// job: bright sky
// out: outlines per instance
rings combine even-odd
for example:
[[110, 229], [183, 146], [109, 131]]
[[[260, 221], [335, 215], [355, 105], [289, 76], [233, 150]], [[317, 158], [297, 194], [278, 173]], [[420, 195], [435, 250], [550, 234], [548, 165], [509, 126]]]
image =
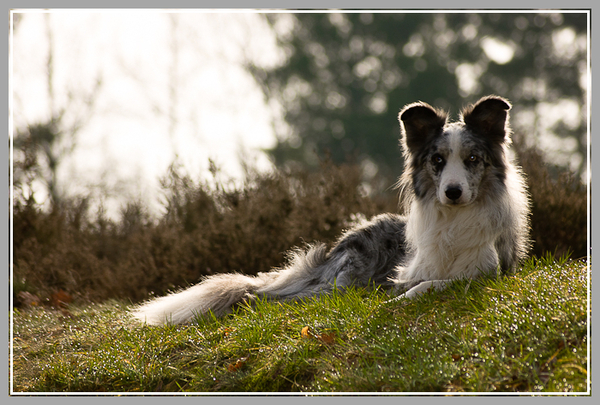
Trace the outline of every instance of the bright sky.
[[[86, 122], [77, 136], [77, 147], [73, 155], [61, 164], [59, 175], [68, 192], [99, 190], [102, 186], [112, 188], [121, 201], [106, 201], [109, 214], [114, 215], [123, 199], [141, 198], [158, 210], [158, 178], [165, 174], [176, 154], [191, 177], [208, 176], [208, 159], [212, 158], [226, 175], [239, 177], [242, 173], [238, 157], [242, 155], [264, 171], [272, 166], [261, 149], [275, 145], [272, 121], [276, 108], [266, 105], [260, 88], [242, 66], [243, 60], [251, 60], [265, 66], [274, 64], [281, 58], [272, 31], [261, 16], [252, 12], [240, 13], [217, 13], [195, 12], [180, 14], [139, 10], [134, 11], [60, 12], [29, 12], [22, 15], [13, 36], [13, 102], [11, 106], [15, 129], [28, 124], [47, 121], [51, 110], [47, 78], [50, 37], [52, 43], [54, 110], [66, 109], [64, 120], [68, 123], [84, 118]], [[95, 102], [91, 110], [86, 109], [84, 100], [93, 94]], [[96, 93], [94, 87], [98, 78], [102, 81]]]

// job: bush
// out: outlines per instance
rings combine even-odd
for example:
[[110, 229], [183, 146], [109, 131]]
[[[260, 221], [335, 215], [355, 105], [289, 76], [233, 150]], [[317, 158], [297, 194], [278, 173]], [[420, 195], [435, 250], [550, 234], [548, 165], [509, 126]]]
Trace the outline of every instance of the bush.
[[[353, 166], [337, 166], [324, 162], [318, 172], [290, 169], [267, 174], [250, 174], [241, 187], [219, 181], [219, 170], [213, 169], [213, 182], [196, 182], [173, 165], [162, 181], [165, 212], [159, 219], [152, 219], [141, 202], [132, 202], [123, 208], [119, 220], [107, 219], [102, 210], [90, 214], [87, 198], [67, 200], [46, 213], [30, 198], [16, 198], [13, 204], [14, 290], [17, 305], [19, 291], [32, 292], [49, 301], [52, 294], [62, 290], [76, 298], [98, 301], [110, 298], [128, 298], [138, 302], [153, 293], [161, 295], [170, 290], [188, 286], [211, 274], [235, 271], [250, 274], [266, 271], [283, 263], [289, 248], [318, 240], [331, 243], [352, 223], [354, 214], [367, 216], [397, 210], [397, 194], [392, 192], [368, 197], [361, 186], [360, 168]], [[533, 254], [539, 256], [553, 251], [559, 256], [571, 250], [574, 257], [586, 256], [586, 188], [574, 177], [563, 172], [552, 177], [537, 150], [518, 148], [533, 199], [532, 222]]]
[[534, 243], [531, 254], [540, 257], [548, 253], [552, 253], [559, 257], [570, 253], [572, 258], [578, 258], [587, 257], [587, 193], [586, 187], [577, 176], [565, 169], [547, 165], [540, 151], [533, 147], [527, 148], [517, 145], [522, 167], [527, 176], [528, 184], [532, 202], [531, 213], [531, 237]]
[[122, 211], [120, 221], [107, 220], [101, 210], [91, 219], [85, 203], [75, 201], [65, 202], [48, 214], [32, 203], [17, 202], [14, 206], [14, 275], [21, 289], [30, 289], [46, 297], [61, 289], [81, 298], [100, 300], [112, 297], [126, 297], [136, 300], [144, 299], [151, 293], [162, 294], [169, 290], [196, 283], [201, 277], [216, 273], [236, 271], [249, 274], [266, 271], [284, 262], [284, 253], [292, 247], [319, 240], [330, 243], [349, 225], [353, 214], [371, 215], [392, 209], [396, 204], [396, 197], [369, 198], [362, 192], [359, 168], [352, 166], [335, 166], [325, 162], [319, 172], [296, 171], [280, 171], [264, 175], [252, 174], [241, 187], [219, 183], [197, 182], [182, 174], [176, 166], [172, 166], [162, 182], [165, 198], [165, 214], [153, 222], [141, 203], [130, 203]]

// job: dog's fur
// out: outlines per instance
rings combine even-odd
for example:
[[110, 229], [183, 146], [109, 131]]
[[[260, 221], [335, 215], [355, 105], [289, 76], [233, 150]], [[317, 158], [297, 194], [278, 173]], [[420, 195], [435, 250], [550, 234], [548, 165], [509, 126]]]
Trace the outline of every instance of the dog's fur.
[[324, 243], [291, 252], [288, 266], [252, 277], [239, 274], [222, 274], [209, 277], [191, 288], [150, 301], [134, 309], [134, 317], [149, 324], [185, 323], [211, 311], [217, 316], [230, 312], [233, 305], [258, 298], [291, 300], [312, 296], [351, 286], [381, 285], [395, 288], [409, 298], [432, 288], [441, 290], [450, 279], [471, 278], [500, 269], [506, 271], [512, 270], [525, 255], [528, 248], [528, 216], [529, 204], [523, 177], [508, 158], [507, 149], [511, 141], [508, 120], [509, 103], [504, 98], [489, 96], [464, 109], [459, 122], [447, 123], [447, 113], [420, 102], [408, 105], [399, 114], [406, 169], [398, 182], [408, 216], [384, 214], [346, 232], [328, 253]]

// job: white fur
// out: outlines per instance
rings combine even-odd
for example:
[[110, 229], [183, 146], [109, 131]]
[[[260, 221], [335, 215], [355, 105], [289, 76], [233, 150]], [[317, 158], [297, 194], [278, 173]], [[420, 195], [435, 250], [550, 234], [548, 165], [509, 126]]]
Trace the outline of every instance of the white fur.
[[440, 291], [446, 288], [451, 281], [452, 280], [433, 280], [423, 282], [412, 288], [405, 293], [399, 296], [398, 299], [406, 298], [409, 299], [413, 299], [417, 297], [421, 294], [427, 293], [434, 290], [436, 291]]
[[[453, 151], [442, 174], [439, 188], [436, 193], [438, 200], [414, 200], [411, 205], [406, 232], [407, 240], [411, 245], [414, 255], [408, 265], [398, 268], [398, 283], [425, 280], [429, 280], [414, 287], [402, 296], [412, 299], [419, 294], [430, 290], [432, 283], [436, 290], [444, 289], [449, 280], [460, 278], [475, 278], [480, 275], [497, 270], [499, 263], [499, 257], [495, 243], [502, 234], [507, 238], [516, 240], [527, 232], [528, 224], [526, 216], [529, 206], [524, 180], [518, 169], [506, 158], [506, 192], [502, 193], [500, 199], [482, 198], [470, 204], [471, 196], [476, 195], [478, 191], [469, 189], [468, 172], [459, 158], [460, 132], [451, 134], [450, 141]], [[449, 185], [461, 185], [464, 199], [457, 204], [446, 198], [443, 191]]]
[[449, 187], [457, 187], [462, 191], [462, 195], [456, 202], [456, 204], [469, 204], [476, 196], [476, 190], [470, 190], [468, 179], [468, 173], [464, 166], [462, 157], [460, 153], [462, 149], [460, 131], [453, 128], [448, 131], [450, 133], [449, 137], [449, 141], [451, 153], [448, 157], [448, 161], [441, 177], [439, 187], [437, 191], [438, 200], [443, 204], [451, 204], [454, 202], [448, 198], [445, 193]]

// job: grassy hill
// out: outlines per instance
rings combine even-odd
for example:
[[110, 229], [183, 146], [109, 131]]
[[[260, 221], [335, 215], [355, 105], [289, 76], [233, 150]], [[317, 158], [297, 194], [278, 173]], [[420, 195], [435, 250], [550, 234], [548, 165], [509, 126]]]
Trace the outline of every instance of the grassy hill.
[[588, 389], [588, 268], [584, 262], [531, 258], [516, 275], [456, 282], [445, 291], [429, 293], [413, 301], [397, 300], [383, 291], [353, 290], [295, 303], [258, 302], [255, 307], [240, 307], [231, 315], [218, 319], [199, 319], [197, 324], [188, 326], [149, 327], [136, 324], [130, 319], [126, 302], [112, 300], [102, 304], [80, 305], [54, 309], [42, 306], [13, 310], [13, 339], [12, 388], [14, 392], [271, 392], [275, 391], [316, 393], [337, 392], [498, 392], [585, 393]]

